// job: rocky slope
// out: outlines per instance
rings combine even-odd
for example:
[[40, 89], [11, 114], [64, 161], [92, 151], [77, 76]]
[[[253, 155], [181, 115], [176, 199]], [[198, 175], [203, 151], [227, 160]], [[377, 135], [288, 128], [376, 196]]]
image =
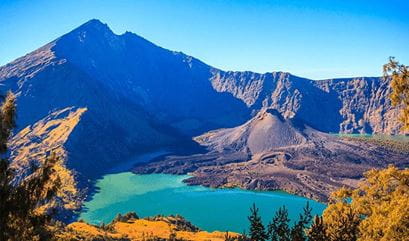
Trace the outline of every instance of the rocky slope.
[[194, 139], [208, 148], [208, 153], [188, 156], [172, 156], [156, 162], [140, 164], [133, 169], [135, 173], [154, 173], [159, 172], [177, 174], [184, 174], [189, 173], [194, 176], [184, 181], [190, 184], [217, 187], [239, 187], [247, 189], [266, 190], [282, 190], [321, 201], [326, 201], [331, 192], [343, 186], [355, 187], [364, 172], [373, 168], [383, 168], [390, 164], [406, 168], [409, 164], [409, 152], [385, 148], [372, 143], [339, 138], [313, 129], [300, 120], [295, 119], [285, 120], [278, 111], [270, 109], [264, 109], [246, 123], [238, 127], [218, 130], [209, 132]]
[[322, 131], [336, 133], [377, 133], [394, 134], [401, 133], [398, 119], [399, 109], [392, 107], [388, 97], [390, 92], [389, 81], [379, 78], [360, 77], [356, 78], [321, 80], [316, 81], [298, 77], [287, 73], [277, 72], [262, 74], [247, 72], [226, 72], [214, 69], [211, 80], [213, 86], [217, 91], [230, 93], [244, 102], [252, 111], [264, 108], [275, 108], [286, 118], [296, 117], [303, 120], [311, 126]]
[[18, 116], [18, 124], [20, 128], [34, 123], [53, 111], [69, 106], [84, 107], [88, 109], [66, 143], [68, 154], [68, 165], [91, 178], [119, 162], [133, 157], [135, 154], [157, 148], [188, 145], [191, 141], [190, 136], [214, 128], [236, 124], [248, 117], [248, 111], [243, 103], [229, 94], [221, 94], [214, 90], [208, 80], [210, 75], [206, 70], [207, 66], [199, 61], [185, 55], [160, 48], [134, 34], [115, 35], [107, 26], [96, 20], [92, 20], [49, 44], [0, 68], [1, 91], [11, 90], [17, 94]]
[[399, 127], [396, 122], [397, 110], [392, 108], [388, 99], [388, 82], [378, 78], [361, 78], [314, 81], [279, 72], [261, 74], [249, 72], [226, 72], [212, 67], [183, 53], [166, 50], [132, 33], [115, 34], [104, 24], [97, 20], [92, 20], [48, 44], [0, 68], [0, 93], [10, 89], [17, 94], [19, 131], [26, 126], [31, 125], [52, 112], [71, 106], [78, 108], [87, 108], [80, 121], [66, 140], [67, 166], [94, 179], [121, 161], [130, 159], [136, 154], [159, 148], [183, 147], [187, 150], [196, 144], [190, 138], [214, 129], [238, 126], [248, 120], [262, 108], [274, 108], [286, 119], [295, 117], [317, 130], [328, 132], [367, 132], [398, 133]]

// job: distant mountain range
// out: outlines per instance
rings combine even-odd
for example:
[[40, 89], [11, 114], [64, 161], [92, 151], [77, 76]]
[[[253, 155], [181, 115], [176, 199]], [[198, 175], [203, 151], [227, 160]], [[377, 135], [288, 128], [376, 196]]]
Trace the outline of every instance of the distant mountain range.
[[[239, 126], [252, 118], [262, 109], [274, 109], [285, 119], [294, 118], [319, 131], [338, 133], [378, 133], [399, 134], [398, 110], [391, 107], [388, 97], [390, 91], [387, 80], [375, 77], [364, 77], [313, 81], [282, 72], [260, 74], [251, 72], [227, 72], [210, 66], [185, 54], [164, 49], [130, 32], [119, 35], [114, 34], [107, 25], [97, 20], [91, 20], [71, 32], [32, 52], [0, 68], [1, 93], [11, 90], [17, 94], [18, 116], [18, 131], [23, 131], [26, 126], [58, 118], [58, 111], [81, 110], [81, 115], [65, 115], [65, 119], [75, 116], [76, 127], [64, 128], [64, 121], [57, 121], [60, 132], [52, 132], [53, 126], [42, 130], [37, 139], [52, 139], [53, 135], [69, 134], [63, 144], [68, 160], [67, 165], [90, 178], [99, 174], [116, 163], [127, 160], [140, 153], [161, 148], [184, 147], [189, 148], [194, 146], [193, 137], [215, 129]], [[34, 156], [45, 149], [33, 148], [29, 152]], [[31, 136], [31, 142], [36, 140], [34, 132]]]

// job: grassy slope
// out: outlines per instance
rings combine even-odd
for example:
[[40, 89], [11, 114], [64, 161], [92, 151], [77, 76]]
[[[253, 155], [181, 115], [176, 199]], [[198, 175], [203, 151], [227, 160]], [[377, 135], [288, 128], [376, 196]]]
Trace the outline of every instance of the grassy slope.
[[[110, 224], [103, 227], [98, 227], [82, 222], [75, 222], [68, 225], [68, 231], [59, 236], [64, 240], [116, 240], [145, 240], [151, 238], [155, 238], [168, 239], [172, 233], [175, 234], [178, 239], [198, 241], [204, 241], [208, 240], [221, 241], [225, 241], [225, 232], [216, 231], [211, 233], [199, 230], [181, 217], [157, 217], [146, 219], [131, 218], [127, 220], [115, 221]], [[229, 233], [230, 236], [236, 236], [236, 233]]]

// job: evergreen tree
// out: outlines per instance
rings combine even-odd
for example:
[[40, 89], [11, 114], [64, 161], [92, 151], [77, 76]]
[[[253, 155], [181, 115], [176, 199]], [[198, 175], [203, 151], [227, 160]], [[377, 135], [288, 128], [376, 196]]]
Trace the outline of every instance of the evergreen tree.
[[285, 206], [279, 208], [272, 220], [268, 226], [268, 233], [272, 241], [290, 241], [291, 239], [290, 229], [289, 224], [288, 212]]
[[308, 241], [328, 241], [329, 239], [326, 232], [327, 232], [326, 229], [322, 216], [315, 216], [314, 222], [312, 224], [310, 228], [307, 232]]
[[0, 214], [0, 240], [4, 241], [25, 240], [49, 240], [52, 236], [49, 228], [52, 223], [51, 217], [55, 213], [59, 200], [56, 193], [61, 190], [61, 183], [54, 167], [59, 160], [57, 156], [53, 154], [48, 156], [41, 166], [32, 162], [31, 169], [26, 177], [22, 179], [17, 178], [17, 173], [11, 166], [7, 156], [8, 149], [7, 144], [9, 138], [15, 125], [15, 115], [16, 111], [15, 102], [15, 98], [12, 93], [8, 93], [0, 109]]
[[10, 215], [8, 214], [12, 211], [9, 202], [11, 196], [13, 191], [11, 184], [13, 180], [13, 170], [10, 168], [8, 160], [4, 157], [7, 151], [7, 143], [10, 137], [12, 129], [15, 127], [15, 99], [12, 93], [8, 93], [0, 109], [0, 174], [0, 240], [7, 240], [9, 236], [10, 231], [8, 226]]
[[304, 241], [307, 239], [305, 233], [305, 231], [309, 224], [311, 223], [312, 219], [312, 214], [311, 216], [312, 209], [309, 205], [308, 201], [306, 205], [303, 209], [303, 213], [300, 216], [298, 221], [296, 222], [291, 230], [291, 240], [294, 241]]
[[233, 241], [237, 240], [237, 238], [230, 236], [229, 232], [227, 230], [225, 234], [225, 239], [223, 240], [228, 241]]
[[237, 241], [251, 241], [251, 239], [247, 237], [248, 236], [244, 233], [242, 234], [241, 234], [237, 237]]
[[255, 241], [263, 241], [267, 239], [268, 237], [268, 235], [266, 233], [264, 225], [263, 226], [261, 218], [258, 213], [259, 209], [256, 206], [254, 202], [253, 205], [250, 209], [250, 215], [248, 218], [248, 219], [250, 222], [250, 240]]

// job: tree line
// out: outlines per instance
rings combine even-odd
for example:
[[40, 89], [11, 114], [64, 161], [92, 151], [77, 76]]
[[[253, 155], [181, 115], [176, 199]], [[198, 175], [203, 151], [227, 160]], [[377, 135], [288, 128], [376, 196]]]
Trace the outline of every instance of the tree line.
[[373, 240], [386, 241], [393, 240], [405, 241], [409, 240], [409, 169], [400, 170], [392, 166], [382, 170], [371, 170], [365, 174], [365, 180], [363, 180], [357, 189], [352, 189], [342, 188], [332, 194], [328, 205], [321, 216], [311, 217], [311, 209], [308, 204], [304, 209], [298, 220], [290, 228], [287, 208], [282, 207], [276, 212], [270, 223], [266, 226], [263, 225], [258, 209], [254, 203], [250, 210], [250, 215], [248, 218], [250, 222], [249, 234], [246, 240], [257, 241], [264, 241], [268, 240], [275, 241], [375, 241]]
[[290, 225], [290, 220], [288, 215], [288, 211], [285, 206], [280, 207], [268, 225], [266, 227], [262, 222], [261, 217], [259, 214], [259, 210], [254, 203], [250, 209], [250, 215], [248, 219], [250, 223], [249, 234], [248, 240], [261, 241], [269, 240], [276, 241], [288, 241], [292, 240], [297, 241], [303, 241], [307, 239], [309, 232], [304, 232], [310, 224], [312, 220], [311, 210], [308, 201], [306, 205], [303, 209], [303, 213], [299, 214], [299, 219], [294, 223], [292, 227]]
[[[342, 188], [331, 195], [329, 203], [322, 216], [311, 217], [311, 210], [307, 204], [298, 220], [291, 228], [289, 224], [288, 212], [285, 207], [281, 207], [275, 214], [270, 223], [266, 227], [262, 222], [258, 209], [254, 203], [250, 210], [249, 223], [250, 221], [249, 235], [242, 234], [239, 238], [226, 237], [226, 241], [239, 240], [262, 241], [270, 240], [275, 241], [378, 241], [409, 241], [409, 169], [400, 170], [392, 166], [382, 170], [372, 170], [365, 173], [365, 178], [357, 189]], [[391, 56], [388, 63], [383, 66], [384, 79], [390, 79], [391, 91], [390, 95], [391, 105], [401, 108], [400, 120], [403, 130], [409, 131], [409, 66], [401, 64]]]
[[[249, 234], [244, 234], [233, 238], [226, 234], [226, 240], [277, 241], [296, 241], [300, 240], [319, 241], [336, 241], [409, 240], [409, 169], [400, 170], [391, 166], [383, 170], [371, 170], [365, 174], [365, 179], [357, 189], [341, 189], [331, 195], [328, 207], [324, 210], [323, 215], [312, 218], [311, 213], [311, 208], [307, 205], [297, 221], [291, 227], [287, 209], [283, 206], [278, 210], [268, 225], [264, 225], [259, 214], [259, 210], [255, 205], [251, 206], [249, 219], [250, 223]], [[57, 233], [64, 229], [64, 224], [55, 220], [56, 213], [70, 201], [59, 195], [64, 188], [55, 167], [62, 159], [51, 152], [43, 161], [30, 163], [28, 174], [22, 177], [13, 166], [9, 158], [8, 142], [15, 124], [16, 113], [15, 96], [10, 92], [4, 97], [0, 110], [0, 241], [47, 240], [58, 240]], [[409, 67], [399, 63], [394, 58], [390, 58], [389, 63], [384, 66], [384, 76], [391, 79], [391, 100], [393, 105], [402, 108], [400, 119], [403, 124], [403, 129], [409, 130]]]

